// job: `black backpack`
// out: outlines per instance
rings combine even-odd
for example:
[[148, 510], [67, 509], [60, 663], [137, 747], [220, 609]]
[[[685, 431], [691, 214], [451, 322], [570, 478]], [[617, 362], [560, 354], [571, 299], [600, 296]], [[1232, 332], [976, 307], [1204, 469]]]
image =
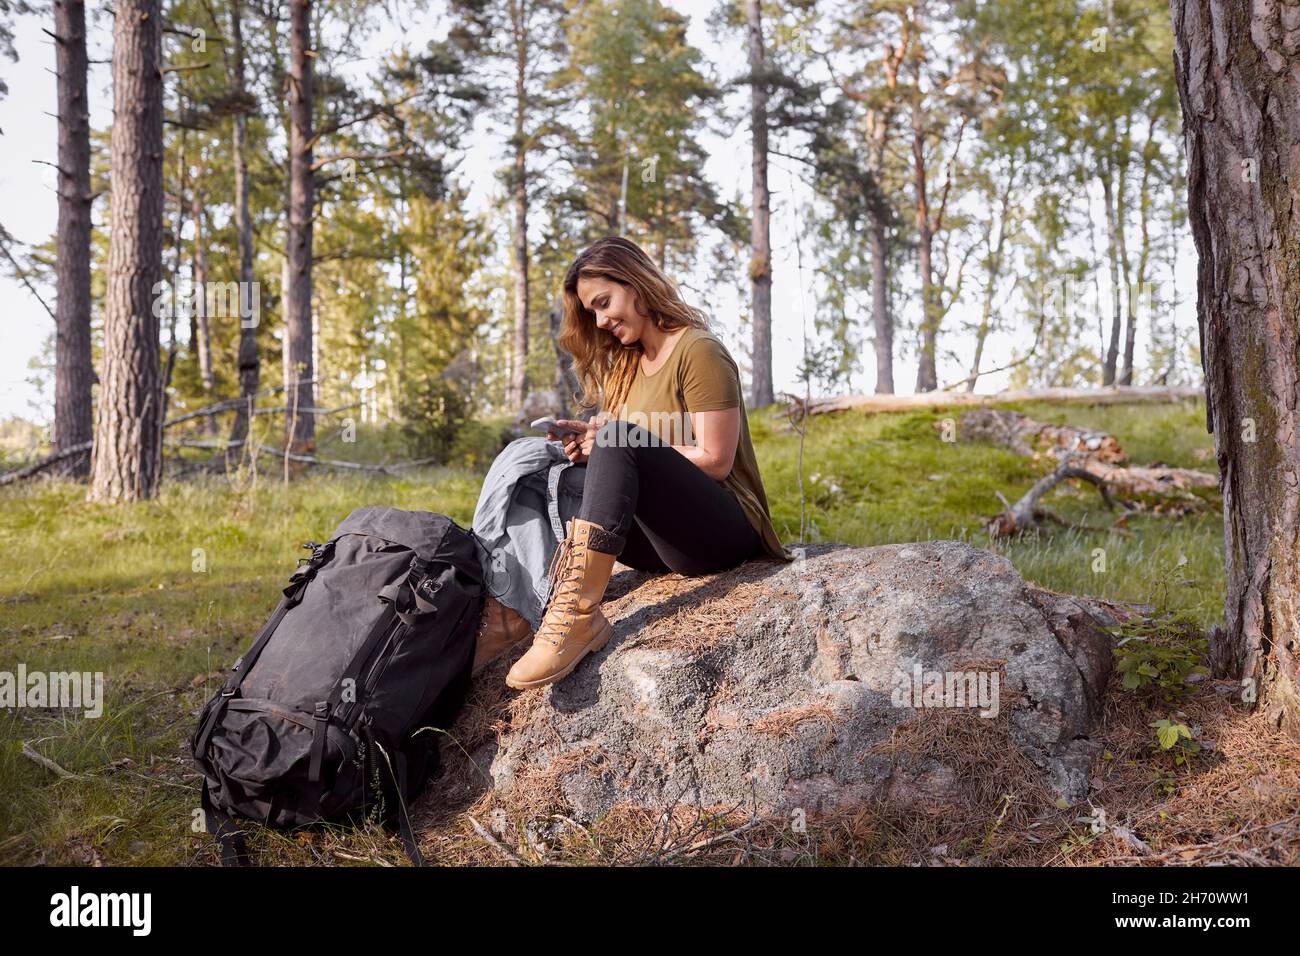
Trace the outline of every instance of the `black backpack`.
[[230, 818], [238, 815], [282, 828], [324, 821], [354, 822], [382, 797], [385, 825], [396, 824], [412, 862], [423, 865], [405, 810], [438, 767], [438, 738], [459, 712], [468, 688], [483, 597], [481, 546], [473, 535], [442, 514], [370, 506], [353, 511], [325, 544], [307, 543], [313, 557], [301, 560], [279, 605], [219, 691], [204, 707], [190, 745], [203, 777], [202, 804], [208, 831], [218, 837], [226, 865], [247, 864], [247, 847]]

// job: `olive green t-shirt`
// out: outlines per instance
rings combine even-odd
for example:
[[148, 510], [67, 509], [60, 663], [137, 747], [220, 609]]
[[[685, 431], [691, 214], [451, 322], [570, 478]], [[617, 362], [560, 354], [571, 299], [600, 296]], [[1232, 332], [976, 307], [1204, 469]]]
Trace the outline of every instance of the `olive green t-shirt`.
[[738, 367], [722, 342], [709, 332], [692, 326], [678, 336], [664, 365], [647, 376], [639, 361], [624, 405], [615, 416], [645, 428], [670, 444], [687, 445], [697, 444], [689, 413], [740, 407], [740, 432], [732, 469], [722, 483], [737, 499], [752, 526], [758, 531], [767, 555], [792, 562], [794, 555], [784, 548], [772, 524], [768, 503], [750, 436], [744, 404]]

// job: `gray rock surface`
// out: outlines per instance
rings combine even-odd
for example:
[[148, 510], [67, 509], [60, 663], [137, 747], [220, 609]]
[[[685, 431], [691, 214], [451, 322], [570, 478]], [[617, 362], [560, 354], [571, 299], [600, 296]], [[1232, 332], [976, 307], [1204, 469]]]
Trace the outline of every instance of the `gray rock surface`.
[[971, 674], [973, 691], [981, 672], [992, 700], [960, 699], [960, 720], [1000, 722], [1007, 748], [1016, 748], [1038, 767], [1047, 790], [1073, 804], [1086, 797], [1096, 745], [1090, 740], [1111, 666], [1110, 638], [1099, 627], [1115, 623], [1106, 605], [1032, 587], [1000, 556], [953, 541], [871, 547], [813, 546], [794, 564], [758, 560], [721, 574], [698, 578], [623, 571], [612, 579], [604, 607], [617, 629], [612, 641], [561, 683], [525, 693], [512, 707], [511, 725], [491, 763], [493, 786], [503, 794], [549, 779], [576, 820], [590, 821], [619, 803], [662, 809], [678, 803], [753, 808], [764, 815], [827, 811], [877, 799], [941, 803], [958, 799], [962, 782], [955, 768], [925, 754], [903, 762], [887, 751], [891, 736], [942, 701], [911, 694], [930, 672]]

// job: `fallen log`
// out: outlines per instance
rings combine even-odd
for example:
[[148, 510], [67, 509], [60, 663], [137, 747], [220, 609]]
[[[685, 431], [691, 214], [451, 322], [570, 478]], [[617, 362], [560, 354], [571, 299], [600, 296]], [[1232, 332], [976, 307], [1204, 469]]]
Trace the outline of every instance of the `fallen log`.
[[[1205, 395], [1202, 387], [1126, 387], [1096, 389], [1054, 388], [1020, 390], [986, 394], [948, 391], [938, 391], [907, 395], [854, 395], [812, 400], [807, 403], [807, 414], [814, 415], [857, 409], [875, 412], [897, 412], [942, 407], [983, 406], [1025, 401], [1102, 405], [1138, 403], [1162, 403], [1200, 399]], [[787, 408], [771, 412], [774, 418], [785, 418], [791, 413]], [[796, 397], [782, 393], [788, 400]]]
[[1218, 487], [1217, 476], [1196, 470], [1158, 465], [1142, 466], [1124, 466], [1127, 455], [1115, 437], [1107, 433], [1066, 424], [1062, 425], [1039, 422], [1015, 411], [996, 409], [980, 409], [962, 413], [957, 434], [961, 441], [986, 442], [1005, 447], [1025, 457], [1067, 459], [1105, 483], [1108, 488], [1124, 498], [1127, 509], [1179, 515], [1203, 509], [1205, 502], [1194, 490]]
[[257, 451], [265, 452], [277, 457], [303, 463], [352, 470], [371, 471], [391, 476], [396, 472], [405, 469], [439, 463], [441, 459], [430, 457], [388, 464], [369, 464], [295, 453], [288, 453], [281, 449], [262, 443], [215, 439], [202, 440], [196, 439], [182, 439], [168, 443], [169, 447], [227, 450], [247, 445]]
[[84, 442], [59, 452], [58, 452], [28, 466], [0, 475], [0, 487], [4, 485], [33, 476], [65, 459], [92, 449], [94, 442]]
[[[24, 467], [0, 475], [0, 486], [35, 476], [67, 458], [93, 449], [93, 442], [84, 442], [53, 454]], [[189, 421], [249, 406], [250, 399], [283, 391], [286, 386], [278, 385], [269, 387], [249, 397], [225, 400], [167, 420], [162, 424], [164, 429]], [[301, 408], [297, 412], [321, 415], [332, 414], [359, 407], [360, 402], [334, 408]], [[284, 414], [292, 411], [291, 405], [253, 409], [252, 414]]]
[[1183, 500], [1204, 502], [1191, 491], [1197, 488], [1216, 488], [1219, 484], [1216, 476], [1192, 469], [1161, 466], [1138, 466], [1126, 467], [1108, 466], [1105, 462], [1089, 461], [1085, 466], [1087, 470], [1108, 482], [1110, 486], [1124, 494], [1139, 496], [1175, 496]]
[[[250, 396], [244, 396], [220, 401], [192, 412], [169, 419], [165, 421], [163, 427], [167, 428], [187, 421], [249, 406], [250, 402], [255, 405], [255, 398], [285, 391], [287, 386], [283, 385], [277, 385], [268, 387]], [[315, 384], [316, 378], [302, 382], [301, 384]]]
[[1056, 486], [1067, 479], [1078, 479], [1096, 486], [1108, 510], [1114, 510], [1115, 502], [1110, 494], [1105, 480], [1074, 463], [1075, 455], [1068, 455], [1052, 473], [1039, 479], [1013, 506], [999, 493], [1005, 509], [985, 523], [987, 530], [996, 537], [1010, 537], [1041, 528], [1045, 520], [1068, 527], [1084, 530], [1115, 530], [1121, 533], [1127, 533], [1121, 525], [1105, 528], [1072, 523], [1041, 506], [1041, 499]]
[[1067, 424], [1061, 425], [1039, 422], [1015, 411], [988, 408], [970, 411], [961, 414], [958, 436], [962, 441], [999, 444], [1027, 457], [1047, 452], [1059, 458], [1065, 452], [1079, 453], [1089, 459], [1110, 463], [1123, 462], [1127, 457], [1115, 436], [1104, 432]]

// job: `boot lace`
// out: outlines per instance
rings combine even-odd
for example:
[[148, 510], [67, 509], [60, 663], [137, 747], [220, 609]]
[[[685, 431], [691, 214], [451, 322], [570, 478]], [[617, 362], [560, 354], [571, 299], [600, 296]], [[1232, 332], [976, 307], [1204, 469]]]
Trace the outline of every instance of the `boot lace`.
[[[585, 545], [567, 538], [561, 542], [553, 556], [548, 572], [550, 583], [550, 596], [547, 603], [546, 618], [537, 635], [555, 646], [559, 646], [566, 630], [558, 625], [558, 620], [562, 620], [566, 625], [572, 621], [581, 591], [580, 576], [571, 572], [581, 559]], [[557, 636], [550, 635], [558, 630]]]

